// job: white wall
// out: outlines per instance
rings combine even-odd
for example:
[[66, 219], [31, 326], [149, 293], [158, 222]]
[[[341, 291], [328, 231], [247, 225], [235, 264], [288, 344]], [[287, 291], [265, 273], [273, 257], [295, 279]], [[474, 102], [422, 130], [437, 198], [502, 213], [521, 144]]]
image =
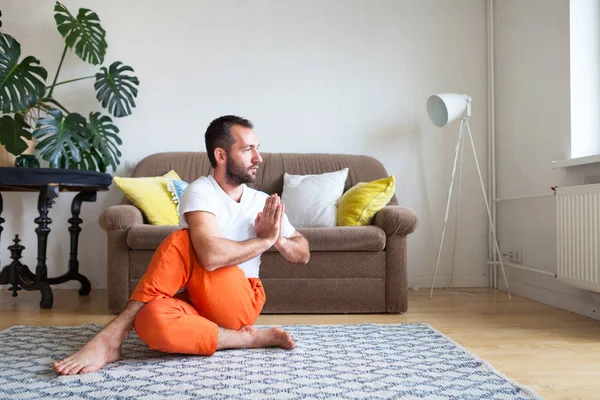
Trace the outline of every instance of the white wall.
[[[553, 170], [550, 162], [569, 158], [571, 124], [570, 105], [569, 0], [503, 0], [495, 2], [496, 97], [497, 151], [497, 181], [499, 198], [551, 192], [551, 187], [600, 182], [600, 164]], [[522, 249], [524, 266], [556, 273], [556, 237], [555, 200], [552, 196], [503, 202], [498, 204], [498, 231], [502, 250]], [[553, 277], [512, 269], [510, 284], [514, 292], [539, 301], [595, 317], [598, 306], [589, 303], [592, 299], [587, 292], [557, 283]]]
[[[105, 0], [101, 2], [69, 0], [63, 2], [74, 14], [79, 6], [91, 7], [100, 16], [109, 44], [105, 65], [118, 59], [133, 67], [140, 80], [140, 92], [133, 116], [117, 121], [123, 137], [123, 161], [136, 161], [147, 155], [166, 150], [204, 150], [203, 133], [211, 119], [227, 113], [241, 114], [254, 122], [264, 152], [321, 152], [365, 154], [377, 157], [396, 178], [399, 202], [415, 209], [420, 218], [420, 228], [409, 239], [409, 284], [428, 286], [435, 262], [458, 124], [440, 130], [428, 121], [424, 105], [429, 94], [444, 92], [468, 93], [474, 98], [472, 127], [482, 166], [487, 166], [487, 90], [485, 0], [293, 1], [174, 1], [165, 6], [165, 2]], [[3, 0], [3, 31], [14, 35], [21, 42], [24, 54], [37, 55], [53, 77], [64, 44], [54, 25], [51, 0]], [[485, 211], [471, 157], [465, 155], [464, 193], [462, 211], [470, 219], [460, 224], [455, 285], [487, 286], [486, 256], [487, 230]], [[105, 236], [96, 222], [102, 208], [118, 203], [121, 195], [116, 189], [100, 194], [97, 204], [84, 204], [80, 267], [98, 289], [106, 286]], [[35, 266], [33, 223], [35, 195], [5, 195], [5, 229], [2, 235], [1, 262], [8, 262], [7, 242], [16, 232], [23, 234], [28, 247], [25, 262]], [[51, 213], [53, 220], [49, 250], [49, 276], [65, 272], [68, 255], [68, 237], [58, 238], [58, 232], [66, 232], [67, 209], [71, 196], [62, 194]], [[59, 87], [54, 95], [69, 108], [84, 113], [99, 109], [90, 80]], [[69, 54], [60, 80], [93, 74], [96, 70]], [[449, 272], [453, 227], [451, 223], [438, 285], [444, 284]]]

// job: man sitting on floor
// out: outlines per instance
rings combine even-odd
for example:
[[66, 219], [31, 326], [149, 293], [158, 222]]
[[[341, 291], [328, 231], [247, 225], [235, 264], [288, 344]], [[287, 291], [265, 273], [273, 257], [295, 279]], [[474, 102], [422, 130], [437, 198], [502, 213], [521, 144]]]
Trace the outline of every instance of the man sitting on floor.
[[57, 372], [64, 375], [93, 372], [120, 358], [122, 343], [133, 326], [139, 337], [152, 349], [170, 353], [210, 355], [219, 349], [277, 347], [291, 349], [295, 345], [290, 335], [281, 328], [257, 329], [252, 327], [265, 302], [265, 293], [259, 277], [260, 255], [273, 245], [289, 262], [306, 264], [310, 257], [308, 242], [289, 222], [285, 214], [284, 206], [276, 194], [269, 196], [244, 184], [255, 181], [259, 163], [263, 162], [258, 150], [259, 145], [251, 121], [235, 116], [224, 116], [212, 121], [205, 134], [207, 154], [214, 169], [214, 175], [200, 178], [187, 187], [180, 202], [181, 229], [169, 235], [161, 244], [154, 254], [147, 271], [138, 284], [123, 312], [105, 327], [76, 353], [51, 365]]

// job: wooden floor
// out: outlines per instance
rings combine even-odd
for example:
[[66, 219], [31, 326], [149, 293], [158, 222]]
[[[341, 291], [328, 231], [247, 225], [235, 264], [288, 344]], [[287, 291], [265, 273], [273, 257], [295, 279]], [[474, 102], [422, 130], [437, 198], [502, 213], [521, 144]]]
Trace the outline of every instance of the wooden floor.
[[[474, 296], [456, 295], [444, 290], [436, 291], [432, 300], [428, 299], [426, 289], [414, 292], [410, 292], [409, 311], [402, 315], [261, 315], [256, 324], [322, 324], [422, 322], [430, 324], [479, 357], [489, 362], [502, 373], [533, 390], [546, 399], [600, 399], [600, 322], [515, 296], [510, 303], [502, 291], [490, 298], [488, 289], [469, 290]], [[77, 325], [89, 322], [103, 325], [115, 317], [107, 314], [106, 291], [93, 290], [89, 297], [79, 297], [76, 291], [66, 290], [55, 290], [55, 302], [52, 310], [40, 310], [38, 306], [40, 297], [38, 292], [21, 292], [17, 298], [12, 298], [7, 290], [0, 292], [0, 330], [15, 325]]]

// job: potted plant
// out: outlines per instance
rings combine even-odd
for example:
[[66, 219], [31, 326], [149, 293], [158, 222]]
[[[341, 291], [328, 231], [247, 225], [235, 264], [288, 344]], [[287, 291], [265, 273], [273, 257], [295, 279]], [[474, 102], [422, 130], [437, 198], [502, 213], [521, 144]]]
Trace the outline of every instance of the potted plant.
[[121, 153], [118, 148], [122, 143], [119, 133], [110, 116], [97, 112], [90, 112], [87, 117], [67, 109], [53, 95], [57, 86], [88, 79], [95, 79], [96, 98], [109, 114], [117, 118], [130, 115], [138, 93], [139, 80], [133, 74], [133, 69], [118, 60], [107, 67], [102, 66], [95, 75], [61, 81], [57, 81], [68, 49], [83, 61], [96, 65], [103, 64], [107, 48], [104, 30], [96, 13], [82, 7], [75, 18], [66, 7], [57, 1], [54, 10], [54, 17], [58, 31], [65, 40], [65, 47], [52, 83], [46, 84], [48, 73], [40, 64], [39, 60], [32, 56], [21, 58], [21, 47], [15, 38], [0, 31], [0, 110], [2, 114], [0, 121], [0, 143], [12, 154], [19, 156], [28, 148], [27, 140], [34, 140], [36, 149], [43, 160], [48, 161], [50, 168], [67, 168], [92, 170], [106, 172], [109, 166], [115, 171], [120, 162]]

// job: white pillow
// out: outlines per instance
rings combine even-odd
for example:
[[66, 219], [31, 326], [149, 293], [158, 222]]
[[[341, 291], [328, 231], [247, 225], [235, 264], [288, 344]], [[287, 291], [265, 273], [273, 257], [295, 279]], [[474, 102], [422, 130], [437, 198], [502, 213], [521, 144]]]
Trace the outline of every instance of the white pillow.
[[349, 168], [345, 168], [339, 171], [315, 175], [291, 175], [284, 172], [284, 185], [281, 200], [285, 207], [285, 212], [291, 224], [296, 227], [336, 227], [337, 205], [343, 193], [345, 184], [348, 174]]

